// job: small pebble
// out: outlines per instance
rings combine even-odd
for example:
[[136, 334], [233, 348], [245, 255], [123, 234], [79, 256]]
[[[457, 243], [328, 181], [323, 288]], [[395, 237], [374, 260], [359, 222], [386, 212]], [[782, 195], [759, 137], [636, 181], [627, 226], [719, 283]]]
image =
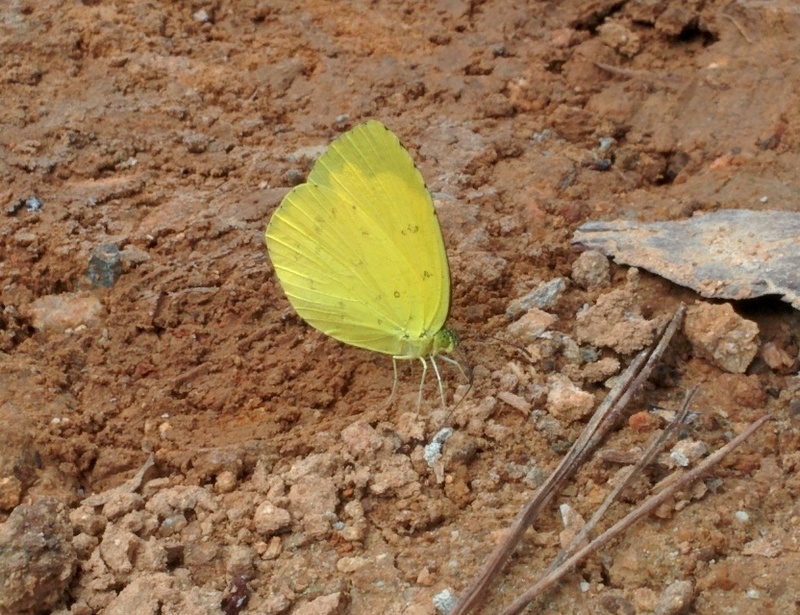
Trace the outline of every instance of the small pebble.
[[178, 534], [189, 524], [186, 518], [183, 514], [176, 514], [164, 519], [159, 528], [159, 535], [162, 537], [166, 537]]
[[615, 143], [615, 139], [612, 137], [604, 137], [599, 140], [599, 149], [601, 152], [609, 149]]
[[370, 563], [369, 558], [358, 556], [352, 557], [341, 557], [336, 563], [336, 567], [339, 572], [346, 573], [352, 573], [362, 569]]
[[449, 589], [444, 589], [444, 590], [435, 595], [432, 600], [434, 606], [438, 612], [445, 615], [451, 611], [456, 604], [456, 600], [452, 593]]
[[758, 339], [759, 329], [756, 323], [740, 317], [729, 303], [719, 304], [699, 303], [688, 308], [683, 328], [686, 336], [692, 346], [694, 354], [731, 373], [744, 373], [758, 351]]
[[450, 437], [453, 433], [453, 428], [444, 428], [436, 433], [430, 443], [425, 446], [423, 457], [428, 465], [430, 466], [441, 457], [441, 450], [443, 445]]
[[656, 603], [654, 611], [655, 615], [678, 615], [685, 612], [692, 603], [694, 599], [694, 588], [692, 582], [685, 580], [679, 580], [671, 583], [665, 590]]
[[29, 313], [32, 325], [36, 330], [48, 333], [53, 332], [63, 332], [70, 329], [74, 330], [82, 325], [89, 326], [98, 324], [104, 312], [104, 307], [102, 303], [96, 296], [80, 293], [64, 293], [56, 295], [44, 295], [34, 300], [29, 307]]
[[434, 578], [429, 568], [425, 566], [418, 575], [416, 580], [417, 584], [426, 587], [432, 586], [434, 582]]
[[580, 255], [573, 264], [572, 271], [572, 279], [579, 286], [586, 289], [594, 289], [607, 286], [610, 282], [610, 267], [608, 258], [598, 251], [592, 250], [588, 250]]
[[265, 501], [258, 506], [253, 519], [256, 530], [265, 537], [269, 537], [289, 527], [291, 523], [291, 514], [286, 510], [273, 505], [270, 501]]
[[338, 615], [344, 612], [344, 607], [347, 601], [342, 592], [336, 592], [331, 594], [320, 596], [309, 602], [301, 605], [291, 612], [295, 615]]
[[693, 440], [681, 440], [675, 445], [670, 453], [670, 457], [679, 466], [686, 467], [707, 453], [707, 448], [704, 442]]
[[104, 244], [96, 247], [92, 250], [86, 274], [94, 288], [108, 288], [112, 287], [122, 274], [122, 266], [121, 253], [115, 244]]
[[500, 391], [496, 397], [508, 405], [526, 415], [530, 413], [532, 406], [529, 402], [522, 397], [508, 391]]
[[30, 196], [25, 202], [25, 206], [28, 211], [34, 213], [39, 213], [41, 210], [43, 205], [41, 201], [35, 196]]
[[237, 482], [236, 476], [233, 472], [227, 471], [223, 471], [216, 477], [215, 486], [218, 493], [230, 493], [236, 488]]
[[174, 430], [169, 422], [163, 422], [158, 427], [159, 435], [162, 440], [167, 440], [171, 439], [174, 435]]
[[553, 417], [571, 423], [579, 420], [591, 413], [594, 406], [594, 398], [592, 394], [581, 389], [571, 382], [566, 376], [554, 375], [548, 381], [549, 389], [547, 397], [547, 409]]
[[522, 297], [513, 300], [506, 309], [507, 316], [514, 318], [533, 308], [544, 310], [554, 305], [567, 287], [564, 278], [556, 278], [538, 286], [532, 291]]
[[538, 338], [552, 325], [558, 320], [556, 316], [536, 308], [532, 308], [516, 321], [510, 324], [507, 328], [509, 335], [518, 342], [524, 344], [533, 342]]

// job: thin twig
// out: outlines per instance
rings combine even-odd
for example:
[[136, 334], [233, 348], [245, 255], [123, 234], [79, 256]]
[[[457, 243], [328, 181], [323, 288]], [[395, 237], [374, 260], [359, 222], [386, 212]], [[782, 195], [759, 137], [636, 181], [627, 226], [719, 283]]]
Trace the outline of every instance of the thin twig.
[[480, 603], [492, 580], [501, 570], [526, 530], [538, 515], [573, 475], [611, 428], [624, 409], [625, 404], [647, 378], [666, 348], [681, 322], [686, 307], [680, 306], [663, 332], [655, 348], [640, 352], [595, 412], [587, 426], [557, 467], [521, 510], [503, 540], [495, 547], [478, 576], [474, 578], [449, 615], [466, 615]]
[[607, 72], [629, 79], [636, 79], [648, 82], [659, 82], [668, 85], [682, 85], [686, 80], [679, 76], [671, 73], [656, 73], [651, 71], [628, 69], [601, 62], [594, 61], [594, 65]]
[[[686, 310], [682, 304], [676, 311], [667, 326], [661, 334], [655, 347], [648, 354], [644, 353], [646, 357], [646, 364], [635, 374], [630, 382], [626, 382], [618, 399], [614, 400], [613, 406], [604, 418], [608, 424], [604, 428], [603, 434], [598, 432], [593, 434], [588, 446], [593, 449], [600, 441], [617, 420], [633, 396], [646, 381], [665, 351], [681, 323]], [[622, 381], [627, 381], [629, 372], [627, 370]]]
[[696, 386], [686, 394], [680, 409], [675, 417], [666, 428], [652, 438], [644, 453], [636, 463], [629, 468], [625, 477], [607, 496], [604, 501], [590, 519], [571, 541], [567, 547], [556, 557], [547, 569], [545, 575], [556, 569], [571, 555], [575, 552], [591, 533], [603, 517], [610, 506], [630, 483], [634, 477], [642, 473], [645, 467], [649, 465], [661, 450], [667, 440], [684, 422], [689, 410], [692, 401], [697, 391]]
[[744, 29], [734, 17], [723, 12], [721, 15], [731, 21], [731, 22], [748, 44], [753, 44], [753, 40], [749, 37]]
[[588, 545], [578, 551], [557, 568], [545, 576], [503, 611], [500, 615], [518, 615], [530, 603], [586, 558], [626, 530], [634, 523], [663, 504], [678, 491], [699, 479], [772, 417], [765, 415], [749, 425], [745, 431], [708, 457], [698, 466], [685, 474], [666, 489], [651, 497], [621, 520], [600, 535]]

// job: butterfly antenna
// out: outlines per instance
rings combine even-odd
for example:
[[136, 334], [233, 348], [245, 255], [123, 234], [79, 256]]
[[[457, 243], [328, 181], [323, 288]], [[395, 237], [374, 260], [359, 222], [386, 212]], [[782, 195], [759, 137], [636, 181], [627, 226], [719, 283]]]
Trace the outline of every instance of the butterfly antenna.
[[441, 358], [449, 363], [456, 365], [461, 373], [466, 379], [468, 384], [468, 388], [464, 394], [452, 408], [442, 424], [447, 424], [455, 411], [467, 397], [471, 391], [473, 386], [473, 368], [466, 354], [460, 346], [453, 351], [458, 355], [459, 360], [444, 355], [440, 355]]
[[[524, 355], [529, 361], [533, 361], [533, 358], [529, 351], [523, 346], [521, 344], [513, 343], [496, 336], [491, 336], [487, 338], [478, 337], [476, 338], [470, 338], [470, 341], [480, 343], [486, 344], [498, 342], [515, 350]], [[460, 350], [459, 346], [456, 350]]]
[[[473, 367], [468, 357], [461, 346], [454, 349], [459, 358], [456, 362], [462, 374], [465, 378], [471, 390], [473, 383]], [[464, 365], [466, 365], [466, 370], [465, 372]]]

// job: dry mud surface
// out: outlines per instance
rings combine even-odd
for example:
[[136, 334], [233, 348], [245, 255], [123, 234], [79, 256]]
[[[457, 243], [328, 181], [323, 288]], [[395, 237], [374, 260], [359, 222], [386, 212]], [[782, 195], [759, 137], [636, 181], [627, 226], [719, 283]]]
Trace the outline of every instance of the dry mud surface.
[[[230, 613], [267, 613], [433, 614], [433, 596], [462, 591], [522, 505], [576, 437], [613, 377], [680, 303], [708, 303], [690, 291], [612, 263], [609, 276], [576, 275], [572, 231], [587, 220], [676, 220], [722, 208], [797, 210], [800, 191], [800, 10], [794, 0], [325, 2], [319, 1], [72, 2], [8, 0], [0, 4], [0, 516], [0, 606], [3, 613]], [[532, 613], [789, 614], [800, 610], [800, 403], [798, 399], [798, 312], [775, 298], [733, 305], [738, 315], [757, 325], [756, 355], [743, 374], [725, 371], [681, 333], [656, 376], [603, 449], [627, 453], [641, 447], [663, 424], [654, 408], [675, 409], [687, 389], [698, 385], [697, 418], [681, 433], [695, 451], [715, 450], [764, 412], [775, 418], [705, 480], [607, 546], [538, 601]], [[264, 225], [286, 191], [305, 177], [314, 158], [336, 135], [368, 117], [385, 122], [411, 151], [436, 198], [454, 281], [450, 324], [460, 331], [475, 374], [473, 388], [448, 421], [456, 428], [436, 472], [423, 459], [423, 446], [447, 419], [429, 380], [420, 413], [416, 412], [419, 365], [403, 365], [395, 405], [385, 407], [392, 382], [391, 359], [329, 340], [299, 321], [277, 284], [263, 246]], [[560, 503], [588, 519], [621, 467], [602, 454], [589, 463], [527, 535], [481, 612], [495, 613], [532, 581], [559, 549]], [[538, 314], [547, 332], [526, 338], [513, 303], [544, 283], [563, 279], [563, 291]], [[663, 458], [609, 514], [616, 521], [672, 470]], [[466, 391], [456, 369], [444, 368], [449, 403]], [[580, 316], [599, 302], [608, 307], [592, 328]]]

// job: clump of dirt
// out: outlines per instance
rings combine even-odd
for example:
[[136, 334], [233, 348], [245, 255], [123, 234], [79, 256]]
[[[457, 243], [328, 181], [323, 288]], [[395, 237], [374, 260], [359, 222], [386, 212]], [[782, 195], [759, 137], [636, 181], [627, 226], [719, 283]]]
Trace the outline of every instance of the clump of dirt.
[[[4, 541], [0, 563], [6, 612], [113, 613], [434, 613], [445, 589], [458, 595], [524, 502], [580, 432], [587, 413], [659, 322], [696, 295], [643, 272], [632, 287], [626, 268], [577, 261], [570, 240], [575, 227], [593, 219], [677, 220], [698, 211], [796, 209], [800, 72], [799, 15], [793, 2], [630, 2], [341, 4], [225, 0], [210, 3], [22, 2], [0, 7], [0, 73], [5, 103], [0, 110], [0, 502]], [[725, 461], [710, 481], [628, 532], [544, 598], [553, 612], [665, 612], [670, 603], [701, 613], [791, 612], [800, 593], [798, 547], [798, 312], [767, 298], [732, 306], [758, 329], [758, 351], [743, 373], [729, 373], [701, 358], [687, 339], [680, 338], [631, 414], [676, 406], [688, 387], [701, 385], [689, 439], [712, 451], [765, 412], [776, 420]], [[416, 409], [418, 366], [402, 366], [397, 397], [387, 405], [393, 379], [390, 359], [345, 346], [310, 329], [293, 312], [273, 275], [262, 240], [267, 219], [288, 189], [304, 179], [315, 156], [339, 133], [372, 116], [388, 125], [411, 151], [435, 198], [454, 278], [450, 324], [460, 331], [474, 370], [470, 391], [456, 369], [444, 373], [450, 408], [441, 410], [435, 386], [427, 386], [422, 411]], [[491, 613], [524, 588], [559, 549], [560, 517], [555, 513], [540, 520], [484, 608]], [[601, 500], [619, 467], [600, 456], [557, 499], [585, 518]], [[648, 414], [619, 429], [607, 446], [623, 453], [640, 447], [662, 423]], [[22, 551], [19, 519], [35, 510], [47, 529], [45, 545]], [[456, 430], [431, 464], [424, 447], [446, 422]], [[579, 330], [591, 315], [606, 315], [593, 330]], [[643, 479], [642, 493], [660, 478], [658, 469]], [[630, 318], [635, 334], [607, 315]], [[613, 326], [615, 344], [597, 338]], [[37, 601], [44, 580], [57, 579]]]

